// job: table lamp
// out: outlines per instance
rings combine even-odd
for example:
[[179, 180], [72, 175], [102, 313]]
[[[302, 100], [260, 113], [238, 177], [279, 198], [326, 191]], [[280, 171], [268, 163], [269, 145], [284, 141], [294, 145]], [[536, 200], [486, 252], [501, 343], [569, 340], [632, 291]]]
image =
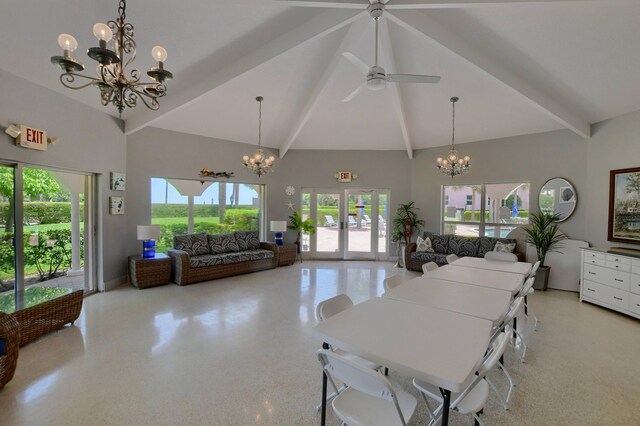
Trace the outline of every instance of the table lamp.
[[143, 241], [143, 252], [142, 256], [144, 259], [155, 258], [156, 240], [160, 238], [160, 225], [137, 225], [137, 239]]
[[270, 230], [275, 233], [275, 242], [278, 246], [283, 245], [283, 234], [287, 229], [287, 222], [285, 221], [270, 221]]

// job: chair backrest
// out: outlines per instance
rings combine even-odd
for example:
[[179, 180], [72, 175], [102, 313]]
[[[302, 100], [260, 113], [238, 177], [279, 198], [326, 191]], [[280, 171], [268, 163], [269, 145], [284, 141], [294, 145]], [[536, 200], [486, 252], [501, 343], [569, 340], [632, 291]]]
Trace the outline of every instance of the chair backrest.
[[316, 319], [320, 322], [325, 320], [341, 312], [354, 306], [353, 302], [346, 294], [341, 294], [336, 296], [329, 299], [323, 301], [318, 304], [316, 308]]
[[434, 262], [427, 262], [422, 265], [422, 269], [425, 274], [438, 268], [439, 266]]
[[510, 309], [506, 315], [503, 319], [502, 323], [505, 325], [509, 323], [522, 311], [524, 304], [524, 297], [519, 296], [511, 303]]
[[371, 396], [393, 402], [395, 405], [400, 419], [403, 425], [407, 424], [398, 403], [395, 391], [387, 378], [379, 372], [368, 368], [354, 361], [333, 352], [322, 349], [317, 351], [318, 359], [322, 366], [325, 372], [341, 381], [346, 385], [351, 388]]
[[389, 277], [385, 278], [383, 282], [384, 290], [388, 291], [392, 289], [405, 282], [406, 278], [402, 275], [398, 274], [396, 274]]
[[350, 224], [354, 224], [357, 223], [354, 217], [352, 216], [348, 216], [348, 220]]
[[326, 223], [330, 224], [334, 224], [336, 223], [331, 215], [325, 215]]
[[446, 256], [447, 263], [452, 263], [457, 260], [460, 259], [458, 258], [460, 257], [455, 254], [450, 254]]
[[364, 214], [363, 217], [367, 222], [371, 223], [371, 217], [370, 219], [369, 215]]
[[385, 220], [383, 216], [381, 215], [379, 215], [379, 223], [385, 223]]
[[540, 261], [539, 260], [535, 262], [531, 270], [528, 275], [528, 277], [534, 277], [540, 265]]
[[509, 343], [509, 335], [505, 332], [500, 333], [493, 341], [489, 352], [478, 369], [477, 372], [480, 377], [484, 377], [488, 371], [492, 370], [496, 365], [500, 359], [503, 355]]
[[488, 260], [492, 260], [510, 262], [517, 262], [517, 259], [518, 260], [516, 255], [512, 253], [498, 252], [494, 251], [490, 251], [486, 253], [484, 258]]
[[529, 277], [525, 282], [522, 289], [519, 293], [519, 295], [526, 296], [529, 291], [532, 287], [534, 283], [535, 279], [535, 277]]

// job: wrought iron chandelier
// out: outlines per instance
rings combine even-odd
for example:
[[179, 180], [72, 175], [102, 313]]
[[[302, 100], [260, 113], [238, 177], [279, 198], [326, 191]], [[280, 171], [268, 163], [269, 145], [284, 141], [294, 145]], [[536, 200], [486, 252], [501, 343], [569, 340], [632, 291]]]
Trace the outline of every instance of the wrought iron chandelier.
[[89, 48], [87, 53], [90, 58], [98, 62], [96, 77], [79, 74], [84, 69], [84, 65], [76, 61], [71, 55], [78, 45], [76, 39], [68, 34], [60, 34], [57, 41], [59, 45], [64, 51], [63, 56], [53, 56], [50, 61], [64, 71], [60, 76], [60, 81], [65, 87], [76, 90], [95, 85], [100, 90], [101, 102], [104, 106], [112, 104], [116, 107], [121, 115], [125, 107], [134, 108], [140, 99], [150, 110], [158, 110], [159, 106], [158, 99], [166, 95], [165, 81], [170, 79], [174, 76], [163, 67], [168, 54], [162, 46], [154, 46], [151, 53], [157, 64], [146, 73], [154, 82], [140, 82], [141, 76], [139, 70], [133, 69], [127, 73], [126, 67], [133, 63], [136, 57], [136, 44], [133, 38], [134, 25], [125, 22], [126, 16], [126, 0], [120, 0], [118, 8], [119, 16], [116, 21], [94, 24], [93, 33], [99, 41], [99, 46]]
[[452, 102], [453, 111], [452, 130], [452, 140], [451, 149], [446, 158], [438, 157], [437, 160], [437, 167], [439, 172], [446, 175], [451, 176], [452, 180], [456, 176], [469, 171], [470, 165], [470, 156], [459, 157], [454, 145], [455, 137], [455, 103], [460, 99], [457, 97], [453, 97], [449, 100]]
[[259, 121], [258, 144], [258, 149], [255, 154], [251, 157], [247, 155], [243, 156], [243, 161], [242, 165], [250, 170], [259, 177], [264, 174], [273, 171], [272, 166], [275, 159], [273, 155], [266, 157], [261, 147], [261, 118], [262, 120], [261, 108], [263, 97], [259, 96], [255, 98], [259, 105]]

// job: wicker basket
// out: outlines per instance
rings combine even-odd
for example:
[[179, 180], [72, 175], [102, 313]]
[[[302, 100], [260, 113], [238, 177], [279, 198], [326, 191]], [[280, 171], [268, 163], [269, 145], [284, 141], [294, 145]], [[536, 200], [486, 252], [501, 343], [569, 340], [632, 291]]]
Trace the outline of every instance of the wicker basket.
[[17, 320], [8, 314], [0, 312], [0, 338], [5, 339], [5, 354], [0, 357], [0, 389], [13, 378], [16, 367], [19, 352], [20, 336], [20, 326]]

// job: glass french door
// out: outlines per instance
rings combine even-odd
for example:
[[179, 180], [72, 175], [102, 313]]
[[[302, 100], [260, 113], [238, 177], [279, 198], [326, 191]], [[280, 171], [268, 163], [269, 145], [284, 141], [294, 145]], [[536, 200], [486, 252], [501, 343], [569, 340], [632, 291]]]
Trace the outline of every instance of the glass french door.
[[324, 259], [358, 259], [379, 260], [388, 258], [388, 240], [386, 230], [388, 203], [389, 196], [387, 191], [374, 189], [370, 190], [358, 190], [354, 189], [342, 190], [302, 190], [302, 213], [303, 219], [311, 218], [316, 227], [316, 233], [312, 235], [302, 235], [302, 251], [311, 258]]
[[93, 291], [95, 282], [93, 264], [93, 215], [92, 179], [91, 175], [26, 166], [21, 164], [0, 165], [0, 311], [8, 312], [30, 306], [73, 290]]

